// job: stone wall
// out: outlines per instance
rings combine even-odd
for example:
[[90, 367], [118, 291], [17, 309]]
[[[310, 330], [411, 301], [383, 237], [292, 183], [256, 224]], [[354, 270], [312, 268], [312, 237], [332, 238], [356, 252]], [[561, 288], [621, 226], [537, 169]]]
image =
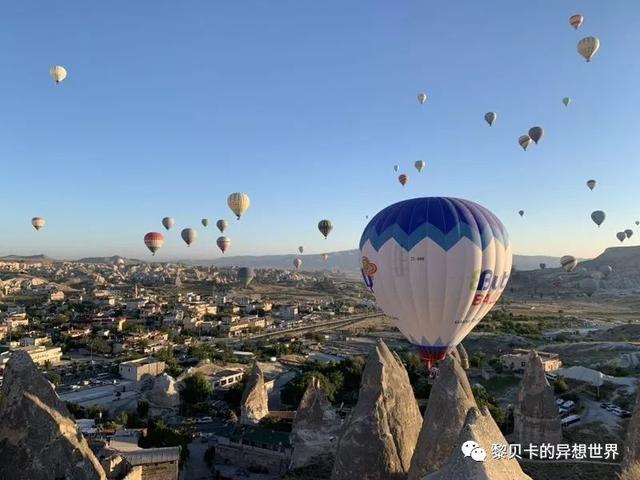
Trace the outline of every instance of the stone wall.
[[249, 467], [263, 467], [273, 474], [284, 474], [290, 461], [290, 450], [286, 450], [282, 452], [258, 448], [247, 445], [231, 443], [218, 443], [215, 447], [215, 463], [241, 465], [246, 468]]
[[155, 464], [150, 464], [142, 465], [141, 480], [178, 480], [179, 471], [178, 462], [167, 462]]

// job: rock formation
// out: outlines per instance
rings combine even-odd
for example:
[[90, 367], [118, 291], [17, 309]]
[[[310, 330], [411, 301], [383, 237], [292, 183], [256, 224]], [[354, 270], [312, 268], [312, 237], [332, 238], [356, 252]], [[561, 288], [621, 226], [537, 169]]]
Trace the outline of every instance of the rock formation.
[[468, 370], [469, 368], [469, 359], [468, 354], [465, 348], [461, 342], [457, 347], [458, 352], [459, 356], [459, 361], [461, 365], [464, 370]]
[[547, 381], [541, 359], [535, 351], [530, 351], [527, 364], [517, 397], [514, 409], [514, 442], [522, 445], [548, 443], [556, 444], [562, 442], [562, 435], [559, 412], [555, 399], [553, 389]]
[[351, 480], [356, 479], [383, 480], [405, 479], [409, 468], [422, 421], [407, 373], [401, 361], [380, 339], [375, 348], [369, 356], [364, 370], [357, 403], [346, 423], [338, 443], [332, 475], [332, 480]]
[[340, 421], [320, 384], [319, 380], [312, 378], [305, 392], [294, 417], [291, 435], [291, 443], [293, 448], [290, 466], [291, 470], [315, 464], [332, 464], [340, 426]]
[[626, 439], [624, 445], [624, 449], [622, 470], [626, 472], [635, 469], [640, 471], [640, 389], [637, 395], [633, 412], [633, 413], [628, 425], [627, 430]]
[[154, 378], [152, 387], [150, 391], [145, 394], [146, 398], [152, 409], [173, 409], [178, 407], [180, 403], [180, 399], [178, 391], [176, 389], [176, 382], [172, 377], [165, 373]]
[[440, 364], [438, 377], [432, 387], [417, 445], [413, 456], [409, 473], [409, 480], [418, 480], [427, 474], [436, 471], [446, 463], [457, 444], [460, 433], [470, 408], [477, 407], [468, 379], [461, 365], [453, 358], [448, 358]]
[[268, 396], [264, 380], [264, 374], [256, 362], [247, 380], [241, 401], [241, 417], [240, 424], [254, 425], [259, 423], [259, 421], [269, 413], [268, 406]]
[[40, 374], [27, 352], [18, 351], [13, 353], [5, 369], [4, 380], [0, 393], [0, 478], [7, 479], [50, 480], [54, 479], [77, 480], [106, 480], [105, 473], [86, 441], [78, 431], [65, 406], [58, 396], [50, 383]]
[[[464, 479], [483, 480], [532, 480], [529, 476], [524, 473], [516, 460], [506, 458], [498, 459], [492, 458], [492, 444], [508, 444], [486, 407], [481, 411], [473, 406], [468, 413], [454, 449], [445, 466], [440, 470], [426, 476], [423, 480], [460, 480]], [[487, 453], [483, 461], [476, 460], [471, 456], [465, 456], [461, 448], [467, 442], [474, 442]]]

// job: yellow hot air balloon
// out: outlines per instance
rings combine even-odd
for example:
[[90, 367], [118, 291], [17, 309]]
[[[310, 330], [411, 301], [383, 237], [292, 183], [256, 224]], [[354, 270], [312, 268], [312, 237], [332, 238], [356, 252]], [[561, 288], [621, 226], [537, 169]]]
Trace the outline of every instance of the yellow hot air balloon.
[[240, 219], [241, 215], [249, 208], [250, 204], [250, 200], [249, 196], [244, 193], [238, 192], [229, 195], [227, 202], [229, 207], [237, 217], [237, 219]]
[[600, 45], [600, 40], [596, 37], [589, 36], [582, 39], [578, 42], [577, 49], [578, 53], [584, 57], [588, 63], [590, 62], [592, 57], [594, 56], [599, 49]]
[[57, 84], [61, 83], [67, 76], [67, 72], [65, 68], [61, 66], [57, 65], [52, 67], [49, 71], [50, 75], [55, 82]]

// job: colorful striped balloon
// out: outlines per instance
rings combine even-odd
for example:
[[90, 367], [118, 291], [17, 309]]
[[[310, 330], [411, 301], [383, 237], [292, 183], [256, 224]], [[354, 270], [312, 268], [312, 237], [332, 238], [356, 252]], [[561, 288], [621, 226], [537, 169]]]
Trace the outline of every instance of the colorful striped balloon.
[[33, 227], [38, 231], [42, 229], [46, 225], [46, 221], [44, 218], [40, 217], [33, 217], [31, 221]]
[[249, 208], [250, 204], [250, 200], [249, 196], [244, 193], [238, 192], [229, 195], [227, 202], [229, 207], [237, 217], [237, 219], [240, 219], [241, 215]]
[[144, 243], [148, 249], [152, 252], [153, 255], [163, 246], [164, 242], [164, 237], [161, 233], [157, 232], [148, 232], [144, 237]]

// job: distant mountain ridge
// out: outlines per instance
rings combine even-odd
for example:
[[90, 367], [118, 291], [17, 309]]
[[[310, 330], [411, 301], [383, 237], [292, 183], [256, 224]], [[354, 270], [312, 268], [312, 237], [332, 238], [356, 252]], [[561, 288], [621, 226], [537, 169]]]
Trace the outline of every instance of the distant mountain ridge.
[[16, 262], [37, 263], [35, 262], [52, 263], [57, 262], [57, 260], [47, 256], [43, 254], [38, 254], [36, 255], [27, 256], [15, 255], [9, 255], [0, 257], [0, 261], [12, 262]]

